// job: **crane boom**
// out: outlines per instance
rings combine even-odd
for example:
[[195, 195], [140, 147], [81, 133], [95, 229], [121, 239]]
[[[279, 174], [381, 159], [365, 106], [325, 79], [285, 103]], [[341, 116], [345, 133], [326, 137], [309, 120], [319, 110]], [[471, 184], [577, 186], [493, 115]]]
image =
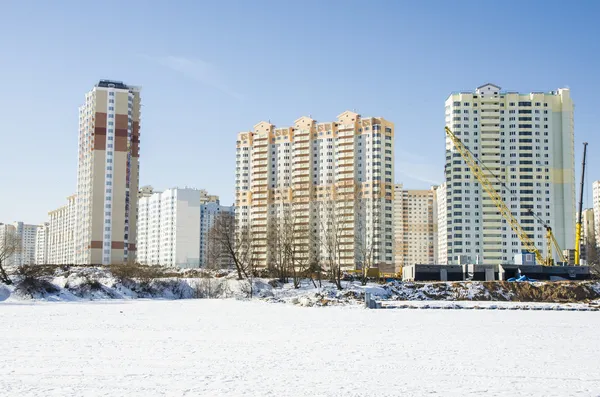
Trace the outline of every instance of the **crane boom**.
[[506, 205], [499, 194], [485, 175], [477, 162], [459, 138], [447, 127], [445, 127], [446, 134], [450, 139], [478, 181], [488, 194], [504, 218], [509, 224], [520, 240], [527, 251], [535, 254], [538, 263], [547, 264], [545, 259], [532, 240]]
[[575, 265], [580, 265], [581, 241], [582, 215], [583, 205], [584, 182], [586, 163], [587, 142], [583, 142], [584, 148], [583, 152], [582, 167], [581, 179], [580, 186], [580, 193], [578, 207], [578, 217], [576, 225], [576, 232], [575, 255]]

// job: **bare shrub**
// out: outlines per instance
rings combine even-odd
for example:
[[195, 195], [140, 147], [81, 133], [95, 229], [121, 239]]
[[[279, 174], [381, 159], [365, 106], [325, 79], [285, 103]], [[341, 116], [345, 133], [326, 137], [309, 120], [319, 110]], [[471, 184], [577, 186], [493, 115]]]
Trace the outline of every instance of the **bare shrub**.
[[38, 296], [56, 293], [60, 291], [60, 289], [49, 281], [43, 279], [31, 277], [25, 277], [16, 285], [15, 291], [17, 294], [34, 298]]
[[56, 270], [57, 270], [58, 266], [52, 265], [21, 265], [16, 268], [15, 274], [27, 278], [34, 278], [49, 277], [54, 276]]
[[212, 277], [206, 277], [201, 279], [195, 284], [194, 291], [194, 298], [205, 299], [212, 299], [228, 297], [229, 291], [226, 280], [224, 280]]
[[147, 284], [154, 279], [169, 277], [168, 273], [165, 272], [165, 269], [159, 266], [149, 266], [137, 264], [119, 264], [117, 265], [111, 265], [110, 268], [112, 274], [121, 281], [126, 280], [136, 279], [143, 283]]

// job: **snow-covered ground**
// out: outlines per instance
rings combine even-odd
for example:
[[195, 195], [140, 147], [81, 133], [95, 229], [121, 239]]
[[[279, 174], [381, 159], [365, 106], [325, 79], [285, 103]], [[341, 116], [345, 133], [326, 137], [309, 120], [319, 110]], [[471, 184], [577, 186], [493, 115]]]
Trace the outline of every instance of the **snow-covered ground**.
[[600, 314], [593, 312], [453, 310], [368, 310], [355, 306], [334, 307], [315, 309], [253, 301], [199, 299], [195, 300], [115, 300], [67, 302], [33, 302], [10, 300], [0, 303], [0, 386], [3, 396], [384, 396], [418, 396], [432, 394], [447, 396], [539, 396], [600, 396], [598, 361], [600, 354]]

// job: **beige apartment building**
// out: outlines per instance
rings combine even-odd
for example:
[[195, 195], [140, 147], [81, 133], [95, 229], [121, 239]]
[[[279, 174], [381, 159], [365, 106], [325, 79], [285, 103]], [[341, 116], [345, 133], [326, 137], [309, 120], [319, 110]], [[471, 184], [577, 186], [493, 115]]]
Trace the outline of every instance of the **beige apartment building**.
[[591, 242], [596, 245], [596, 238], [594, 212], [593, 208], [583, 209], [582, 216], [582, 241], [584, 245], [586, 245]]
[[79, 109], [79, 152], [75, 238], [75, 262], [79, 264], [110, 264], [134, 261], [136, 248], [136, 221], [139, 172], [140, 112], [140, 88], [126, 85], [119, 81], [101, 80], [91, 91], [86, 94], [84, 105]]
[[291, 222], [299, 233], [295, 243], [299, 255], [307, 261], [319, 261], [326, 266], [329, 257], [325, 241], [335, 239], [338, 248], [336, 259], [346, 270], [362, 266], [362, 261], [368, 260], [370, 265], [379, 267], [384, 271], [394, 271], [393, 240], [393, 148], [394, 124], [380, 117], [362, 117], [357, 113], [346, 111], [338, 116], [337, 121], [319, 122], [309, 117], [300, 117], [293, 126], [279, 128], [265, 120], [255, 125], [252, 131], [239, 133], [237, 140], [236, 179], [236, 226], [238, 231], [250, 231], [256, 260], [259, 266], [269, 267], [274, 259], [275, 249], [272, 243], [275, 238], [273, 231]]
[[405, 190], [402, 184], [396, 184], [394, 197], [395, 261], [396, 272], [404, 266], [416, 264], [434, 264], [437, 260], [437, 238], [438, 240], [436, 186], [428, 190]]
[[76, 196], [72, 195], [67, 198], [67, 204], [59, 208], [48, 213], [49, 217], [47, 244], [47, 264], [73, 264], [75, 257], [75, 228], [76, 206]]
[[[525, 93], [502, 91], [500, 87], [487, 83], [473, 91], [452, 93], [445, 102], [445, 123], [484, 166], [484, 171], [509, 208], [541, 252], [546, 255], [545, 228], [530, 211], [551, 227], [561, 249], [574, 249], [575, 209], [574, 140], [573, 102], [568, 88], [553, 91]], [[446, 137], [446, 228], [447, 264], [475, 263], [490, 264], [511, 263], [515, 255], [523, 251], [522, 242], [505, 221], [488, 195], [481, 187], [450, 140]]]

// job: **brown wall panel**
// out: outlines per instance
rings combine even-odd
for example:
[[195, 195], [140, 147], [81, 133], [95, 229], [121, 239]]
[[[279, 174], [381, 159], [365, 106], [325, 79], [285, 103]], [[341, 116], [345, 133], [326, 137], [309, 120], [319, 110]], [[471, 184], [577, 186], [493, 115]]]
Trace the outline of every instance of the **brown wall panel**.
[[123, 241], [112, 241], [111, 246], [112, 249], [124, 249], [124, 245], [125, 246]]
[[98, 127], [106, 127], [107, 125], [107, 113], [103, 112], [96, 112], [95, 119], [95, 126]]
[[103, 243], [102, 241], [92, 240], [91, 243], [90, 248], [95, 249], [101, 249], [103, 245]]
[[124, 137], [119, 136], [115, 137], [115, 151], [120, 152], [126, 152], [127, 150], [127, 137]]
[[118, 129], [123, 129], [127, 130], [128, 128], [128, 117], [125, 113], [125, 115], [121, 114], [116, 114], [115, 117], [115, 127], [118, 131]]
[[[100, 133], [96, 133], [94, 137], [94, 150], [106, 150], [106, 132], [104, 127], [104, 132], [99, 134]], [[98, 130], [98, 128], [95, 129]]]

